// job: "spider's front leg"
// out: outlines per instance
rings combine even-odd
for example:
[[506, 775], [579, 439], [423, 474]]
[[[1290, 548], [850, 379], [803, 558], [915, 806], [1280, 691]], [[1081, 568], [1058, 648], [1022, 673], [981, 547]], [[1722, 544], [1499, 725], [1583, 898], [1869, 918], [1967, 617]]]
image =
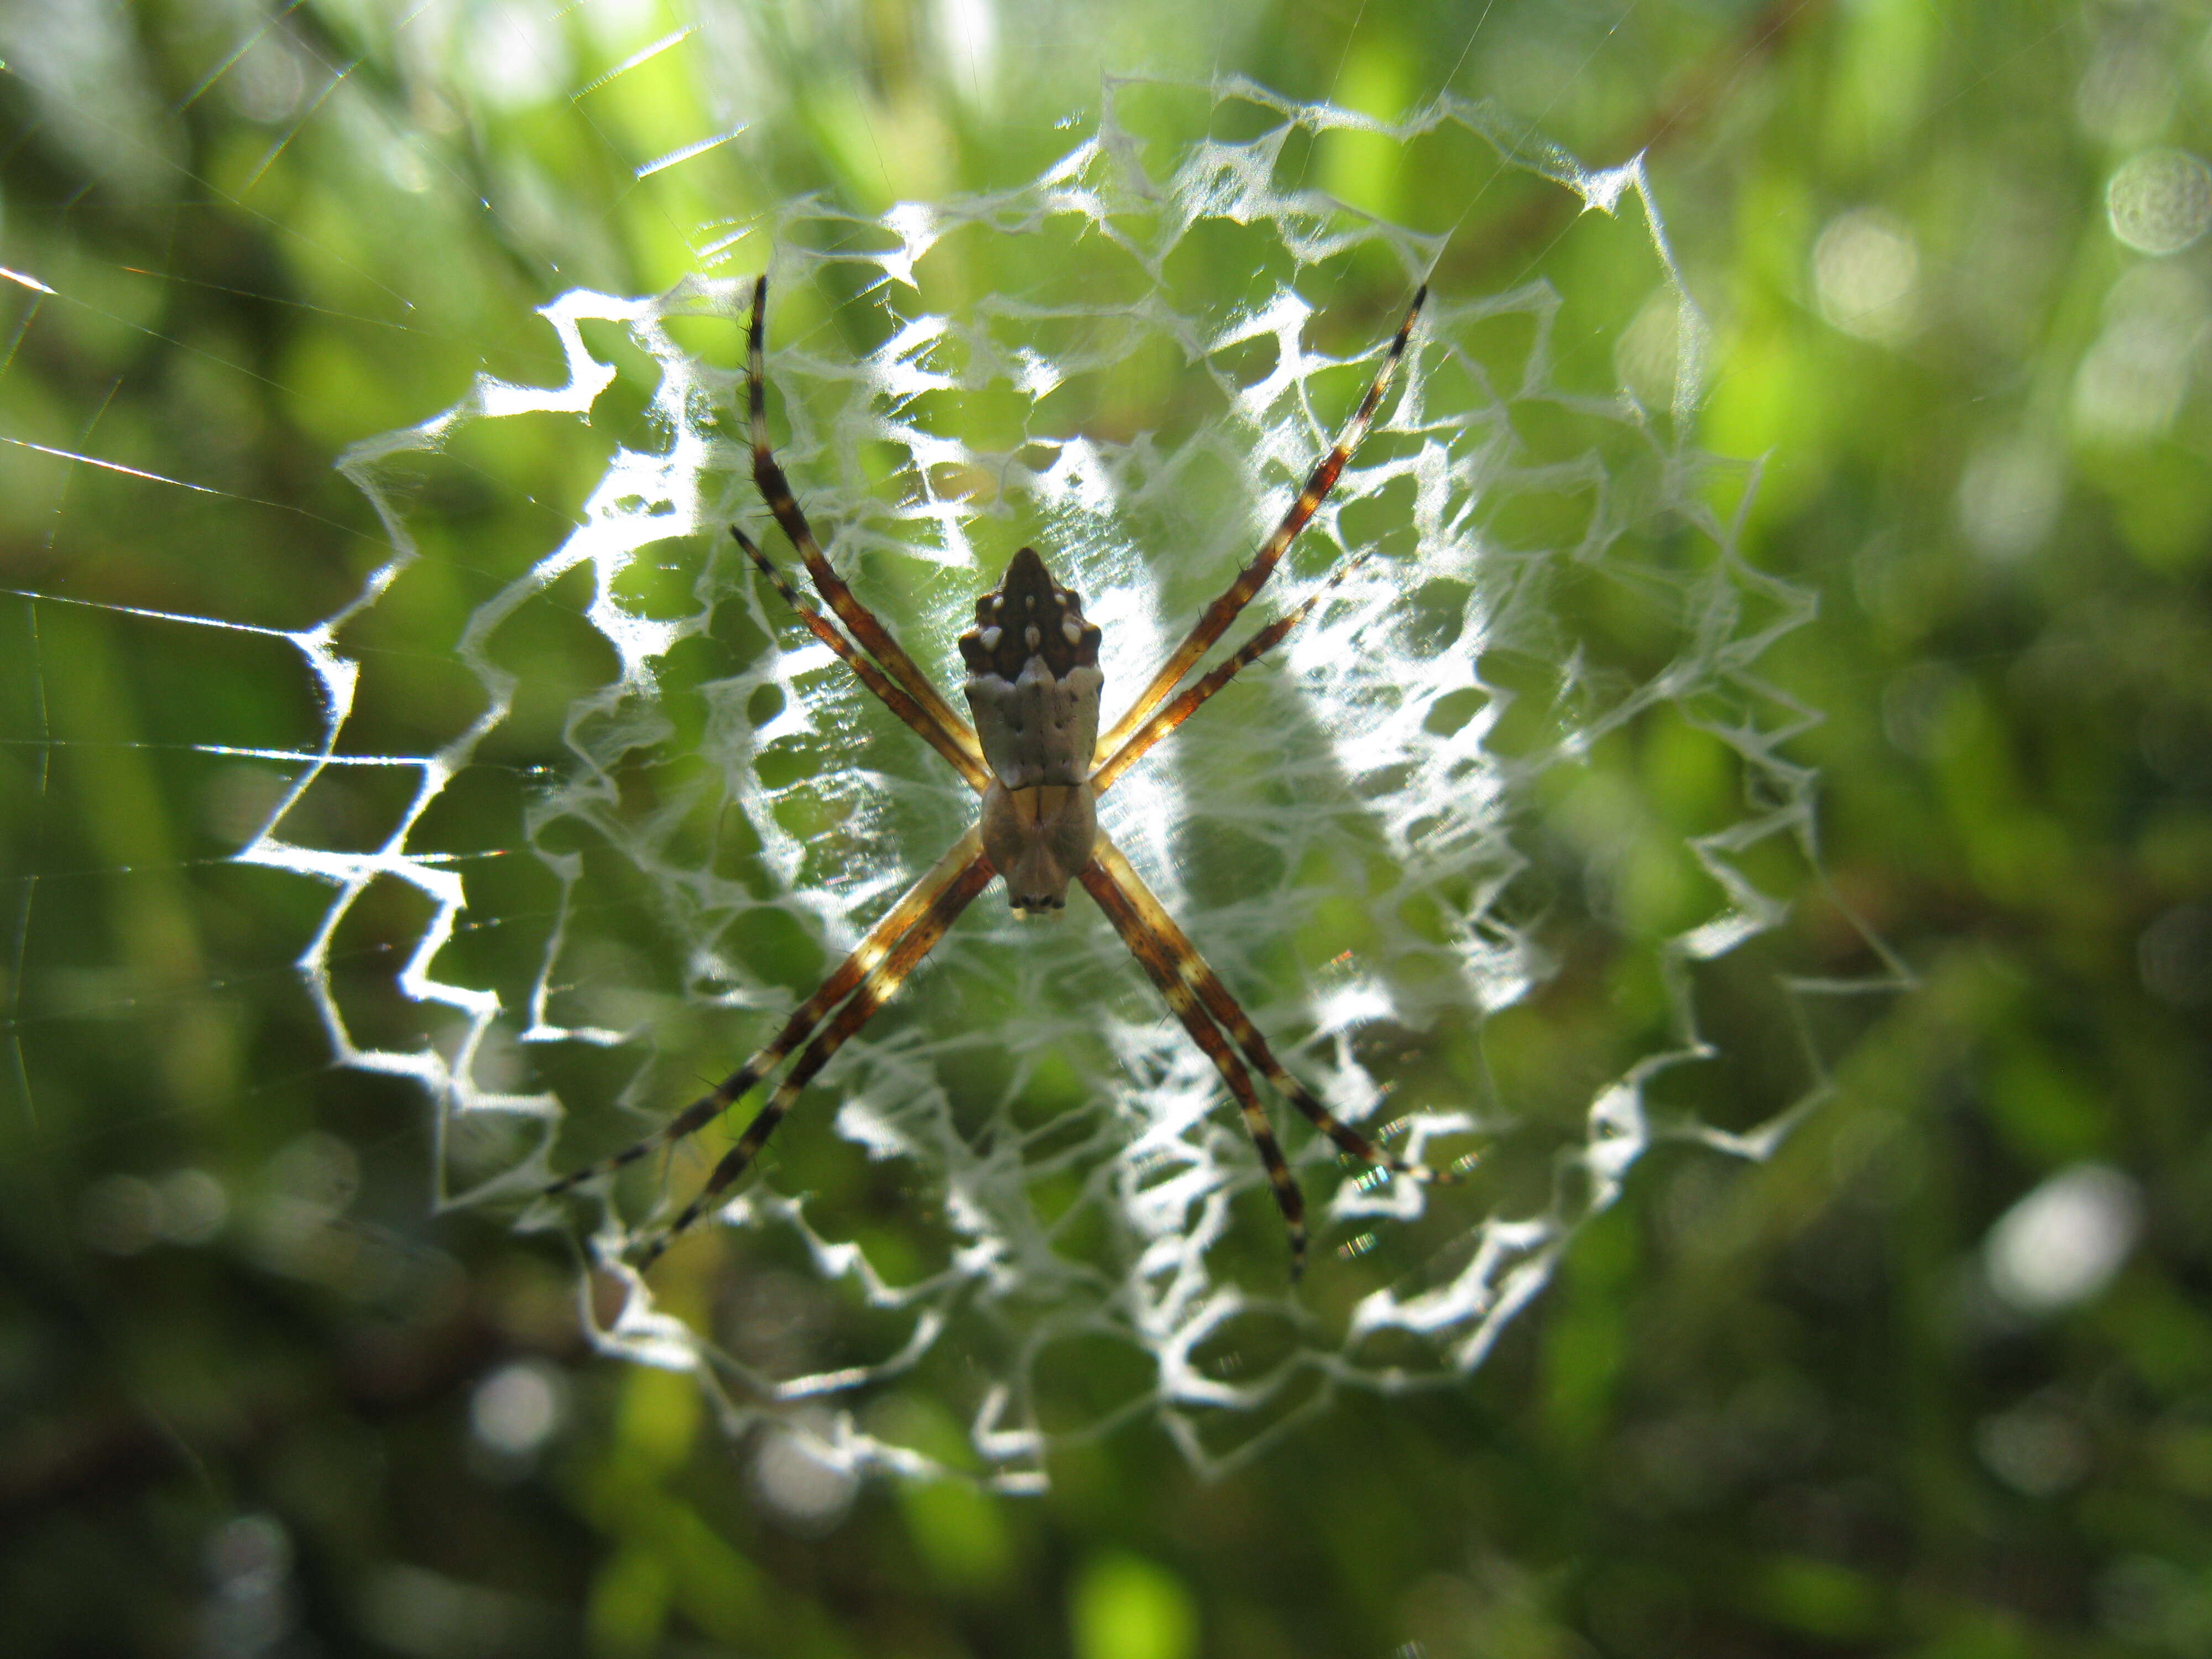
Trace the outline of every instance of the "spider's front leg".
[[717, 1163], [702, 1189], [638, 1259], [640, 1272], [649, 1267], [671, 1243], [710, 1209], [720, 1194], [741, 1177], [809, 1083], [848, 1040], [880, 1010], [995, 874], [989, 861], [980, 853], [976, 833], [970, 830], [908, 898], [933, 887], [917, 920], [869, 971], [836, 1015], [812, 1038], [777, 1089], [727, 1153]]
[[1289, 1235], [1293, 1282], [1303, 1275], [1308, 1244], [1304, 1199], [1249, 1073], [1180, 973], [1172, 945], [1146, 925], [1139, 906], [1097, 857], [1083, 871], [1081, 880], [1188, 1034], [1210, 1060], [1239, 1104], [1245, 1127], [1260, 1155]]
[[1058, 585], [1032, 549], [1017, 552], [1000, 587], [977, 603], [975, 628], [959, 641], [970, 672], [964, 689], [993, 778], [984, 797], [980, 832], [984, 851], [1006, 878], [1010, 903], [1018, 915], [1060, 910], [1070, 879], [1079, 878], [1236, 1098], [1291, 1236], [1294, 1276], [1303, 1269], [1307, 1243], [1304, 1200], [1238, 1048], [1309, 1117], [1343, 1148], [1376, 1164], [1419, 1176], [1430, 1172], [1382, 1152], [1333, 1116], [1277, 1061], [1257, 1030], [1095, 822], [1096, 785], [1085, 771], [1096, 744], [1101, 678], [1097, 665], [1098, 630], [1081, 616], [1079, 595]]
[[549, 1184], [543, 1191], [549, 1196], [558, 1195], [690, 1137], [724, 1114], [810, 1038], [838, 1005], [872, 982], [877, 990], [871, 1012], [911, 970], [911, 960], [898, 968], [887, 986], [878, 976], [934, 913], [943, 896], [971, 880], [975, 866], [982, 865], [986, 882], [989, 874], [977, 832], [970, 830], [895, 905], [788, 1018], [775, 1037], [712, 1090], [693, 1101], [660, 1128], [617, 1152]]
[[[1447, 1184], [1456, 1179], [1454, 1173], [1404, 1159], [1378, 1146], [1329, 1112], [1312, 1092], [1277, 1060], [1263, 1036], [1224, 983], [1117, 847], [1101, 835], [1093, 856], [1098, 881], [1116, 890], [1117, 898], [1139, 928], [1158, 938], [1163, 957], [1171, 963], [1181, 982], [1278, 1091], [1346, 1154], [1370, 1164], [1429, 1184]], [[1085, 888], [1097, 893], [1094, 878], [1086, 872]]]

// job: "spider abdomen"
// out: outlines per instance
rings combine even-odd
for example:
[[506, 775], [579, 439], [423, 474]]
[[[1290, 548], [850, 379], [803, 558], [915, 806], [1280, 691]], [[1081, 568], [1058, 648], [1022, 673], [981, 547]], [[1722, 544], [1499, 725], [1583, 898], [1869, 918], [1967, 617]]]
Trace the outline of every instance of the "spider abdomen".
[[1017, 551], [1000, 586], [976, 602], [976, 629], [962, 636], [958, 645], [969, 672], [964, 688], [977, 736], [995, 782], [984, 797], [981, 826], [985, 851], [1007, 883], [1010, 902], [1018, 912], [1058, 909], [1064, 905], [1066, 885], [1089, 860], [1097, 826], [1090, 775], [1097, 732], [1102, 675], [1097, 665], [1100, 630], [1083, 619], [1079, 593], [1058, 585], [1033, 548]]
[[1079, 784], [1088, 780], [1097, 735], [1102, 675], [1095, 665], [1071, 668], [1065, 677], [1054, 677], [1040, 657], [1032, 656], [1011, 684], [994, 673], [969, 678], [964, 688], [987, 762], [995, 776], [1010, 789]]

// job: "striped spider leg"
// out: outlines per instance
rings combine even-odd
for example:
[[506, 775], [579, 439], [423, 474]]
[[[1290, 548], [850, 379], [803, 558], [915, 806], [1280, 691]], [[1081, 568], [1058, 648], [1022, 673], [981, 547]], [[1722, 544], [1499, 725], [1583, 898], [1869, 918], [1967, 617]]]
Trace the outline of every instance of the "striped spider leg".
[[1336, 481], [1383, 398], [1427, 293], [1420, 289], [1362, 403], [1273, 532], [1112, 727], [1099, 734], [1099, 629], [1083, 619], [1079, 594], [1058, 585], [1034, 549], [1018, 550], [999, 586], [976, 602], [976, 626], [959, 639], [973, 726], [957, 714], [824, 557], [769, 444], [765, 411], [764, 276], [757, 281], [749, 331], [749, 399], [756, 483], [835, 618], [813, 606], [740, 530], [731, 533], [805, 626], [848, 665], [865, 686], [951, 763], [980, 796], [979, 821], [888, 912], [759, 1052], [653, 1134], [545, 1189], [556, 1194], [690, 1136], [724, 1113], [796, 1052], [789, 1071], [695, 1197], [644, 1249], [644, 1268], [742, 1176], [805, 1086], [896, 990], [994, 875], [1005, 880], [1012, 912], [1025, 918], [1062, 910], [1070, 883], [1080, 880], [1230, 1090], [1264, 1164], [1291, 1237], [1295, 1279], [1307, 1249], [1304, 1204], [1251, 1076], [1254, 1069], [1348, 1155], [1428, 1182], [1450, 1177], [1383, 1152], [1333, 1115], [1280, 1064], [1230, 992], [1096, 822], [1096, 798], [1240, 671], [1277, 643], [1366, 556], [1356, 555], [1311, 594], [1176, 696], [1176, 689], [1254, 597]]

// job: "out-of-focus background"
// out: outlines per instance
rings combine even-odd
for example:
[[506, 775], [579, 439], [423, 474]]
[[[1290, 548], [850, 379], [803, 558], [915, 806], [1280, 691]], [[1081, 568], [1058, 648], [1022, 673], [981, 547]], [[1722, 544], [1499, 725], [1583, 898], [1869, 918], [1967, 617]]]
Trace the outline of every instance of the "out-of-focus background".
[[[2212, 15], [2191, 1], [1926, 6], [1912, 0], [1003, 6], [984, 0], [831, 5], [17, 3], [0, 21], [0, 1623], [9, 1654], [1423, 1655], [2177, 1654], [2212, 1652], [2212, 1165], [2204, 1017], [2212, 1006]], [[1146, 1417], [1048, 1452], [1042, 1495], [825, 1468], [778, 1438], [723, 1433], [692, 1378], [592, 1355], [580, 1332], [574, 1246], [496, 1206], [438, 1212], [439, 1117], [400, 1079], [338, 1066], [294, 963], [330, 914], [327, 884], [237, 862], [342, 687], [313, 680], [311, 627], [353, 600], [392, 544], [338, 453], [454, 404], [478, 371], [557, 385], [562, 366], [535, 309], [579, 283], [626, 295], [663, 291], [803, 198], [855, 217], [1029, 183], [1097, 122], [1107, 74], [1259, 86], [1392, 122], [1452, 93], [1600, 168], [1643, 155], [1676, 260], [1713, 331], [1693, 441], [1760, 466], [1735, 550], [1818, 607], [1759, 658], [1790, 762], [1817, 772], [1819, 863], [1790, 971], [1869, 988], [1826, 1046], [1835, 1085], [1761, 1163], [1659, 1145], [1470, 1378], [1401, 1398], [1349, 1391], [1212, 1481]], [[1559, 361], [1612, 366], [1657, 410], [1646, 335], [1571, 337], [1578, 301], [1623, 321], [1656, 279], [1580, 240], [1575, 197], [1527, 173], [1477, 179], [1380, 138], [1326, 150], [1310, 182], [1373, 214], [1451, 234], [1437, 289], [1457, 301], [1548, 280], [1571, 319]], [[602, 450], [537, 429], [487, 440], [405, 502], [443, 577], [393, 589], [368, 667], [450, 715], [453, 641], [489, 569], [539, 556], [565, 532]], [[504, 758], [512, 778], [441, 805], [447, 845], [514, 848], [532, 767], [561, 758], [557, 701]], [[330, 943], [336, 977], [399, 995], [426, 909], [386, 893]], [[1705, 749], [1650, 744], [1620, 800], [1695, 834], [1728, 792]], [[1403, 289], [1387, 265], [1345, 277], [1330, 350], [1364, 350]], [[413, 777], [316, 799], [331, 845], [369, 842]], [[520, 888], [476, 907], [454, 950], [487, 964], [540, 913]], [[963, 1424], [913, 1392], [902, 1435], [958, 1466]], [[1765, 1053], [1765, 1015], [1717, 999], [1703, 1032], [1723, 1053]], [[1634, 991], [1564, 975], [1593, 1046]], [[427, 752], [428, 714], [347, 734], [352, 754]], [[550, 624], [533, 649], [587, 681], [608, 665]], [[787, 1296], [790, 1273], [741, 1275], [714, 1295]], [[630, 1074], [566, 1075], [564, 1099]]]

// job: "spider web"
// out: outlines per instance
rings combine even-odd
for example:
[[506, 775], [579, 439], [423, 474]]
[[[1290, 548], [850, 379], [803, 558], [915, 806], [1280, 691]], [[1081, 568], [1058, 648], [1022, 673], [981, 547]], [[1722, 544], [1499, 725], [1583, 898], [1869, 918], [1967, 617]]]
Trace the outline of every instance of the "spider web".
[[[872, 1397], [915, 1384], [955, 1394], [993, 1480], [1034, 1484], [1054, 1442], [1156, 1417], [1201, 1467], [1218, 1467], [1343, 1388], [1397, 1390], [1473, 1370], [1658, 1137], [1759, 1154], [1818, 1091], [1653, 1109], [1653, 1081], [1708, 1052], [1698, 1033], [1697, 972], [1777, 927], [1787, 908], [1747, 867], [1770, 842], [1810, 847], [1810, 780], [1779, 750], [1802, 716], [1754, 678], [1765, 647], [1809, 615], [1804, 597], [1743, 567], [1716, 499], [1743, 483], [1675, 440], [1703, 379], [1704, 334], [1638, 167], [1589, 172], [1477, 106], [1449, 99], [1395, 127], [1234, 81], [1182, 88], [1109, 81], [1095, 127], [1027, 187], [859, 215], [802, 200], [717, 249], [717, 270], [644, 299], [574, 291], [544, 309], [570, 373], [550, 388], [489, 379], [433, 421], [355, 447], [341, 463], [391, 526], [399, 571], [418, 556], [402, 485], [473, 426], [553, 413], [597, 422], [623, 371], [589, 327], [644, 357], [648, 400], [567, 538], [478, 605], [454, 651], [483, 690], [483, 713], [422, 771], [424, 814], [513, 712], [521, 689], [497, 643], [530, 605], [578, 570], [615, 669], [567, 704], [564, 748], [522, 809], [528, 844], [560, 892], [534, 978], [504, 990], [444, 971], [470, 880], [413, 826], [349, 867], [307, 967], [346, 1060], [412, 1077], [439, 1105], [444, 1202], [505, 1204], [647, 1126], [772, 1031], [796, 989], [748, 957], [748, 930], [795, 927], [834, 960], [958, 832], [973, 808], [958, 782], [893, 732], [747, 571], [716, 527], [735, 519], [773, 546], [733, 420], [743, 380], [685, 343], [680, 325], [740, 324], [752, 269], [767, 268], [781, 454], [830, 551], [942, 684], [957, 684], [950, 643], [1017, 542], [1042, 545], [1104, 629], [1108, 685], [1132, 690], [1285, 507], [1372, 368], [1389, 325], [1370, 308], [1342, 349], [1316, 344], [1322, 296], [1352, 283], [1395, 297], [1435, 270], [1451, 239], [1358, 213], [1283, 176], [1289, 146], [1351, 130], [1396, 144], [1468, 136], [1620, 222], [1650, 289], [1632, 385], [1571, 390], [1555, 361], [1562, 298], [1543, 282], [1472, 295], [1440, 283], [1382, 419], [1275, 585], [1278, 604], [1361, 546], [1380, 550], [1291, 642], [1270, 683], [1212, 706], [1104, 803], [1104, 821], [1310, 1086], [1354, 1123], [1398, 1121], [1409, 1154], [1468, 1161], [1468, 1182], [1439, 1190], [1339, 1169], [1317, 1136], [1292, 1139], [1334, 1255], [1292, 1295], [1258, 1163], [1210, 1066], [1162, 1010], [1098, 918], [1040, 927], [979, 902], [891, 1012], [848, 1049], [752, 1181], [720, 1209], [726, 1273], [797, 1284], [810, 1343], [665, 1311], [622, 1253], [666, 1215], [662, 1177], [641, 1178], [599, 1205], [588, 1244], [598, 1340], [613, 1353], [700, 1371], [735, 1422], [807, 1402], [819, 1451], [848, 1467], [919, 1455], [867, 1426]], [[1636, 856], [1590, 757], [1662, 714], [1717, 743], [1741, 770], [1744, 816], [1686, 842], [1706, 897], [1692, 926], [1640, 936], [1616, 905], [1607, 946], [1661, 986], [1664, 1018], [1583, 1098], [1422, 1063], [1441, 1024], [1462, 1055], [1562, 971], [1562, 933], [1607, 925], [1606, 901], [1557, 890], [1529, 845], [1547, 785], [1571, 778], [1599, 862]], [[398, 877], [436, 905], [404, 988], [466, 1021], [444, 1049], [363, 1042], [328, 967], [328, 944], [369, 881]], [[620, 1100], [510, 1086], [511, 1056], [573, 1048], [641, 1054]], [[1604, 646], [1577, 635], [1570, 591], [1595, 587], [1637, 615]], [[337, 875], [278, 823], [243, 857]], [[1236, 246], [1187, 278], [1177, 255], [1201, 231]], [[972, 265], [1023, 273], [1005, 289], [963, 293]], [[342, 662], [326, 671], [343, 730]]]
[[[768, 1419], [838, 1469], [965, 1470], [1012, 1490], [1039, 1486], [1054, 1446], [1157, 1421], [1201, 1470], [1225, 1468], [1340, 1395], [1446, 1385], [1478, 1367], [1644, 1156], [1666, 1140], [1760, 1157], [1829, 1086], [1814, 1008], [1868, 988], [1803, 973], [1791, 905], [1819, 885], [1811, 775], [1784, 750], [1811, 716], [1758, 678], [1760, 657], [1813, 607], [1735, 553], [1753, 473], [1688, 442], [1707, 339], [1639, 165], [1590, 170], [1486, 104], [1445, 97], [1394, 125], [1226, 76], [1196, 84], [1111, 79], [1029, 183], [863, 213], [808, 197], [701, 232], [697, 275], [645, 297], [573, 289], [542, 309], [566, 378], [483, 375], [451, 409], [348, 449], [339, 464], [381, 518], [390, 551], [345, 605], [309, 626], [250, 629], [299, 653], [320, 694], [320, 738], [235, 860], [309, 878], [329, 895], [300, 968], [339, 1062], [418, 1087], [434, 1114], [437, 1198], [572, 1243], [582, 1315], [605, 1352], [698, 1375], [733, 1433]], [[637, 1137], [741, 1060], [973, 817], [969, 793], [786, 615], [720, 528], [736, 520], [794, 572], [748, 480], [738, 343], [750, 276], [769, 272], [771, 414], [781, 456], [830, 556], [942, 687], [958, 683], [954, 639], [1017, 545], [1037, 544], [1103, 629], [1109, 720], [1274, 523], [1364, 388], [1415, 283], [1433, 294], [1376, 428], [1231, 643], [1364, 549], [1373, 555], [1296, 634], [1115, 787], [1101, 817], [1287, 1063], [1340, 1116], [1466, 1177], [1434, 1190], [1346, 1168], [1286, 1109], [1275, 1115], [1315, 1212], [1316, 1261], [1295, 1290], [1262, 1170], [1215, 1074], [1087, 903], [1057, 925], [1015, 922], [988, 892], [781, 1128], [758, 1173], [645, 1282], [623, 1256], [697, 1186], [726, 1132], [577, 1201], [537, 1200], [544, 1182]], [[1595, 239], [1603, 292], [1463, 281], [1465, 239], [1487, 194], [1561, 202], [1562, 239]], [[595, 457], [568, 533], [526, 548], [468, 544], [469, 494], [580, 444]], [[1308, 181], [1353, 144], [1416, 177], [1426, 155], [1486, 156], [1494, 185], [1407, 224], [1353, 209]], [[327, 833], [330, 798], [398, 779], [391, 830], [366, 848]], [[1725, 777], [1729, 813], [1686, 824], [1649, 780], [1682, 764]], [[959, 1456], [908, 1431], [919, 1398], [967, 1425]], [[638, 168], [644, 179], [741, 136], [713, 132]], [[379, 735], [443, 720], [442, 742], [396, 753]], [[463, 626], [423, 636], [421, 617], [461, 592]], [[356, 945], [405, 917], [404, 961]], [[1705, 1036], [1717, 1006], [1738, 1049]]]

